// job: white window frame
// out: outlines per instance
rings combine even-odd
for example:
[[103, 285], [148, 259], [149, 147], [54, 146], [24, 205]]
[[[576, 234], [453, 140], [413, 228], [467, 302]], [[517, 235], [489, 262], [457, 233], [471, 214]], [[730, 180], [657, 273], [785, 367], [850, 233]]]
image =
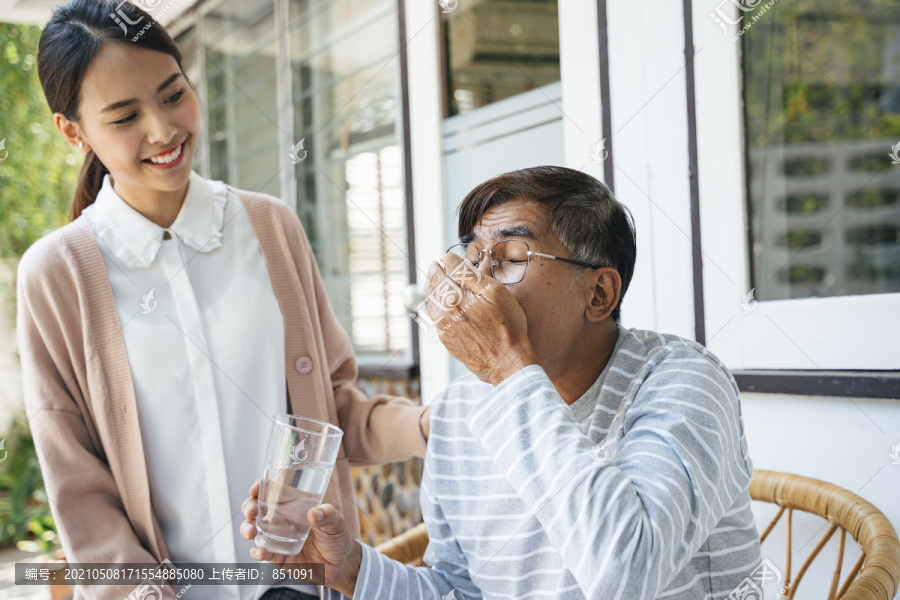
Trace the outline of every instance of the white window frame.
[[709, 15], [720, 8], [737, 10], [732, 3], [719, 0], [693, 2], [693, 27], [695, 47], [702, 50], [695, 57], [695, 73], [701, 237], [704, 258], [703, 281], [707, 346], [732, 369], [861, 370], [900, 370], [900, 356], [896, 341], [900, 336], [900, 294], [887, 294], [749, 302], [742, 307], [743, 298], [750, 291], [749, 274], [748, 222], [744, 162], [743, 100], [741, 86], [741, 43], [722, 31]]
[[[406, 39], [400, 41], [406, 45], [408, 77], [409, 141], [410, 146], [407, 151], [412, 154], [412, 170], [405, 175], [411, 180], [413, 202], [414, 260], [417, 270], [417, 287], [423, 291], [427, 271], [432, 261], [441, 256], [446, 248], [443, 237], [445, 226], [442, 197], [444, 176], [442, 154], [442, 83], [440, 42], [441, 38], [440, 5], [436, 2], [422, 2], [415, 0], [404, 0], [400, 8], [405, 15]], [[419, 336], [419, 357], [421, 396], [423, 405], [427, 405], [448, 386], [451, 380], [451, 367], [450, 358], [443, 346], [428, 341], [417, 325], [412, 335]]]

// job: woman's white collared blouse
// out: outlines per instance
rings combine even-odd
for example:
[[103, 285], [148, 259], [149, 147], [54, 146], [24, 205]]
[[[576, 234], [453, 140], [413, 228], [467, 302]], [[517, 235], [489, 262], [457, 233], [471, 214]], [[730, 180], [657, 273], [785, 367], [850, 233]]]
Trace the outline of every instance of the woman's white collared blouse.
[[[240, 536], [241, 506], [253, 482], [261, 476], [272, 414], [287, 412], [283, 317], [255, 233], [239, 199], [222, 182], [206, 180], [192, 171], [186, 196], [176, 220], [166, 230], [142, 216], [116, 193], [107, 174], [95, 202], [84, 210], [103, 256], [115, 299], [135, 389], [153, 507], [174, 563], [249, 563], [253, 542]], [[267, 586], [193, 586], [190, 598], [257, 599]], [[318, 595], [314, 585], [295, 588]]]

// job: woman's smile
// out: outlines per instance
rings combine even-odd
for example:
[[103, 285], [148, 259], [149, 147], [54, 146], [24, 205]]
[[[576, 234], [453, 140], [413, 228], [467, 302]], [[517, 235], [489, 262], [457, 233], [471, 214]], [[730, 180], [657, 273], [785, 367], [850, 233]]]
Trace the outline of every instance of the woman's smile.
[[141, 161], [153, 168], [160, 169], [170, 169], [175, 167], [182, 163], [186, 153], [184, 152], [187, 141], [187, 138], [181, 144]]

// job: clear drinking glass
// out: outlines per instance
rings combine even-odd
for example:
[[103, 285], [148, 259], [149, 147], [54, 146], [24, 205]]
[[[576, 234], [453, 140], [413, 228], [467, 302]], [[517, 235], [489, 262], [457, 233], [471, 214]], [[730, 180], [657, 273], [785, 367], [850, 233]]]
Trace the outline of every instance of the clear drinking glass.
[[287, 414], [275, 415], [266, 454], [265, 465], [258, 498], [257, 532], [255, 544], [277, 554], [292, 555], [299, 553], [308, 536], [311, 526], [307, 518], [308, 511], [321, 503], [336, 461], [343, 433], [341, 429], [325, 422]]

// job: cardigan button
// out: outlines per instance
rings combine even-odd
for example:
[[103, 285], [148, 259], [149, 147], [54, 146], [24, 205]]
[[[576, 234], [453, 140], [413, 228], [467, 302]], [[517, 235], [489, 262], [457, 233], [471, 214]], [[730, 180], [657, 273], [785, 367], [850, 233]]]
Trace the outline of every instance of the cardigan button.
[[307, 374], [311, 372], [313, 367], [312, 360], [308, 357], [305, 356], [298, 359], [295, 364], [295, 367], [298, 372], [302, 374]]

